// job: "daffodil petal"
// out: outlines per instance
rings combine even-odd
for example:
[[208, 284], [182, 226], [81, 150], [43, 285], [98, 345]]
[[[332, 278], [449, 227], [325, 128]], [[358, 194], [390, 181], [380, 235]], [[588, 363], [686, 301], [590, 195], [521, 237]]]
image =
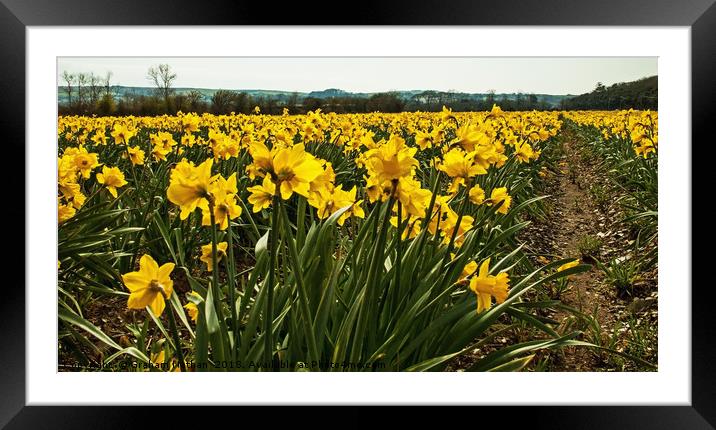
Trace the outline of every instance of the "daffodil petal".
[[130, 292], [134, 292], [148, 287], [151, 280], [146, 277], [140, 272], [132, 272], [122, 275], [122, 279], [124, 284]]
[[137, 290], [131, 293], [128, 299], [127, 306], [131, 309], [143, 309], [151, 304], [157, 294], [149, 288], [142, 288], [144, 289]]

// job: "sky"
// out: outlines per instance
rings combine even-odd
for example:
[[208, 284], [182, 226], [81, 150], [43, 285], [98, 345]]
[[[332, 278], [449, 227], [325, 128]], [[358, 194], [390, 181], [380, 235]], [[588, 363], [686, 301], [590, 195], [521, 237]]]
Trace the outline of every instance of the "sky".
[[239, 57], [206, 58], [134, 57], [59, 57], [58, 62], [58, 83], [62, 83], [60, 76], [65, 70], [72, 73], [89, 72], [104, 76], [108, 70], [113, 73], [112, 84], [128, 86], [152, 86], [146, 75], [150, 66], [162, 63], [169, 64], [177, 76], [174, 86], [219, 89], [255, 89], [305, 92], [335, 88], [353, 92], [378, 92], [398, 90], [429, 90], [483, 93], [493, 89], [498, 93], [519, 92], [541, 94], [579, 94], [592, 91], [598, 81], [606, 85], [657, 75], [657, 57], [415, 57], [315, 57]]

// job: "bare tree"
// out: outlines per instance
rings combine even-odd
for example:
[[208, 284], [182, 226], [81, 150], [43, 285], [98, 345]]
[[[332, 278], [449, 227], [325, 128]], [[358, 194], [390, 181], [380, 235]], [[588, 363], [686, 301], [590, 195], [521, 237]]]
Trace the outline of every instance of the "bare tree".
[[90, 104], [95, 105], [98, 101], [101, 89], [100, 85], [101, 83], [101, 78], [93, 73], [90, 73], [88, 77]]
[[290, 110], [288, 111], [293, 114], [296, 113], [298, 102], [298, 96], [297, 92], [293, 92], [289, 97], [286, 104], [286, 108]]
[[212, 109], [214, 113], [222, 114], [226, 114], [230, 112], [235, 104], [236, 98], [236, 93], [232, 91], [226, 90], [218, 90], [211, 96]]
[[187, 95], [187, 97], [189, 105], [189, 109], [193, 111], [197, 111], [198, 110], [201, 103], [202, 103], [203, 97], [202, 93], [196, 90], [191, 90]]
[[488, 110], [491, 109], [496, 100], [495, 96], [496, 92], [496, 90], [492, 89], [487, 90], [487, 95], [485, 101]]
[[157, 66], [153, 66], [149, 68], [147, 78], [156, 86], [158, 94], [163, 97], [168, 108], [169, 102], [169, 98], [172, 92], [172, 86], [177, 76], [175, 72], [174, 74], [168, 64], [160, 64]]
[[78, 104], [81, 110], [83, 103], [84, 105], [84, 87], [87, 83], [87, 75], [84, 73], [80, 73], [77, 75], [78, 93]]
[[110, 86], [111, 80], [112, 75], [113, 77], [113, 72], [109, 71], [108, 70], [103, 81], [104, 91], [106, 96], [111, 96], [111, 84]]
[[75, 75], [72, 74], [65, 70], [62, 75], [62, 78], [65, 83], [65, 91], [67, 95], [68, 99], [68, 106], [72, 106], [72, 101], [73, 83], [75, 79]]

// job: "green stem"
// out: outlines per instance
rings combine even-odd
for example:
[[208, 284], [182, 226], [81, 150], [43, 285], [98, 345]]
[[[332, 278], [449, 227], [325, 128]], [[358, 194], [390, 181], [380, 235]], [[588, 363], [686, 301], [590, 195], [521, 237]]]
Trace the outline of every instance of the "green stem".
[[471, 188], [471, 183], [472, 183], [469, 179], [468, 181], [462, 203], [461, 204], [457, 219], [456, 224], [453, 230], [450, 241], [441, 265], [444, 268], [450, 258], [450, 254], [452, 250], [453, 246], [458, 234], [462, 220], [467, 208], [467, 203], [469, 200], [469, 192]]
[[219, 285], [218, 260], [217, 255], [218, 255], [217, 246], [218, 240], [216, 222], [214, 212], [214, 204], [212, 199], [209, 199], [209, 207], [211, 227], [212, 243], [212, 290], [215, 307], [219, 321], [223, 321], [223, 315], [220, 304], [222, 297]]
[[395, 270], [394, 275], [395, 275], [394, 286], [392, 297], [392, 305], [394, 306], [399, 294], [400, 288], [401, 269], [402, 251], [402, 206], [399, 199], [397, 202], [397, 223], [396, 254]]
[[306, 199], [299, 197], [298, 201], [297, 216], [296, 223], [297, 229], [296, 238], [297, 248], [302, 250], [305, 240], [305, 219], [306, 203]]
[[[374, 307], [374, 303], [377, 298], [377, 287], [375, 284], [378, 273], [382, 271], [383, 252], [385, 248], [385, 239], [394, 200], [391, 192], [385, 211], [383, 222], [379, 226], [379, 231], [377, 235], [377, 239], [373, 247], [373, 251], [368, 271], [368, 277], [363, 288], [364, 294], [359, 314], [351, 349], [350, 360], [356, 362], [360, 359], [366, 334], [368, 338], [368, 344], [372, 346], [376, 334], [375, 330], [370, 329], [365, 333], [369, 318], [377, 319], [378, 315], [368, 315]], [[377, 217], [375, 223], [378, 224], [379, 220]]]
[[228, 242], [227, 268], [228, 274], [228, 293], [229, 299], [230, 321], [232, 329], [234, 342], [234, 347], [232, 350], [232, 359], [234, 358], [238, 343], [238, 328], [236, 314], [235, 282], [235, 264], [233, 246], [233, 241], [231, 225], [231, 220], [229, 215], [227, 212], [227, 220], [228, 224], [227, 228]]
[[308, 298], [308, 293], [306, 290], [303, 278], [302, 270], [295, 241], [290, 235], [288, 217], [285, 207], [281, 206], [281, 211], [283, 219], [283, 225], [286, 242], [288, 243], [289, 253], [293, 267], [295, 280], [297, 284], [299, 297], [299, 303], [302, 315], [305, 333], [307, 339], [309, 352], [309, 361], [318, 360], [320, 357], [318, 352], [312, 320], [310, 313]]
[[186, 372], [186, 367], [185, 363], [178, 330], [175, 320], [173, 306], [169, 306], [169, 317], [170, 327], [172, 331], [174, 340], [176, 357], [179, 362], [180, 368], [182, 372]]
[[264, 322], [264, 336], [265, 340], [264, 355], [266, 364], [270, 363], [273, 358], [273, 345], [272, 332], [273, 310], [273, 301], [274, 273], [276, 269], [276, 258], [278, 231], [278, 227], [280, 204], [280, 190], [277, 184], [272, 204], [273, 208], [271, 216], [271, 229], [269, 235], [269, 269], [266, 287], [268, 288]]

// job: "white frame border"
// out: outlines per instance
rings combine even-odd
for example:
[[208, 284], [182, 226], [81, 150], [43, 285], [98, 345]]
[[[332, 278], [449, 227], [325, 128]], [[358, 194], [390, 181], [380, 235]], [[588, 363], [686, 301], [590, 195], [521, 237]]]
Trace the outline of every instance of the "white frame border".
[[[324, 404], [488, 404], [573, 405], [580, 404], [691, 405], [691, 249], [690, 228], [691, 84], [690, 55], [691, 33], [689, 27], [404, 27], [290, 28], [262, 27], [27, 27], [27, 154], [27, 197], [26, 372], [28, 405], [123, 404]], [[261, 373], [87, 373], [57, 372], [56, 248], [46, 245], [50, 237], [56, 238], [56, 205], [56, 156], [49, 148], [56, 139], [56, 58], [62, 56], [434, 56], [659, 56], [660, 144], [659, 237], [662, 265], [659, 272], [659, 372], [647, 373], [533, 373], [508, 374], [476, 373], [379, 374]]]

